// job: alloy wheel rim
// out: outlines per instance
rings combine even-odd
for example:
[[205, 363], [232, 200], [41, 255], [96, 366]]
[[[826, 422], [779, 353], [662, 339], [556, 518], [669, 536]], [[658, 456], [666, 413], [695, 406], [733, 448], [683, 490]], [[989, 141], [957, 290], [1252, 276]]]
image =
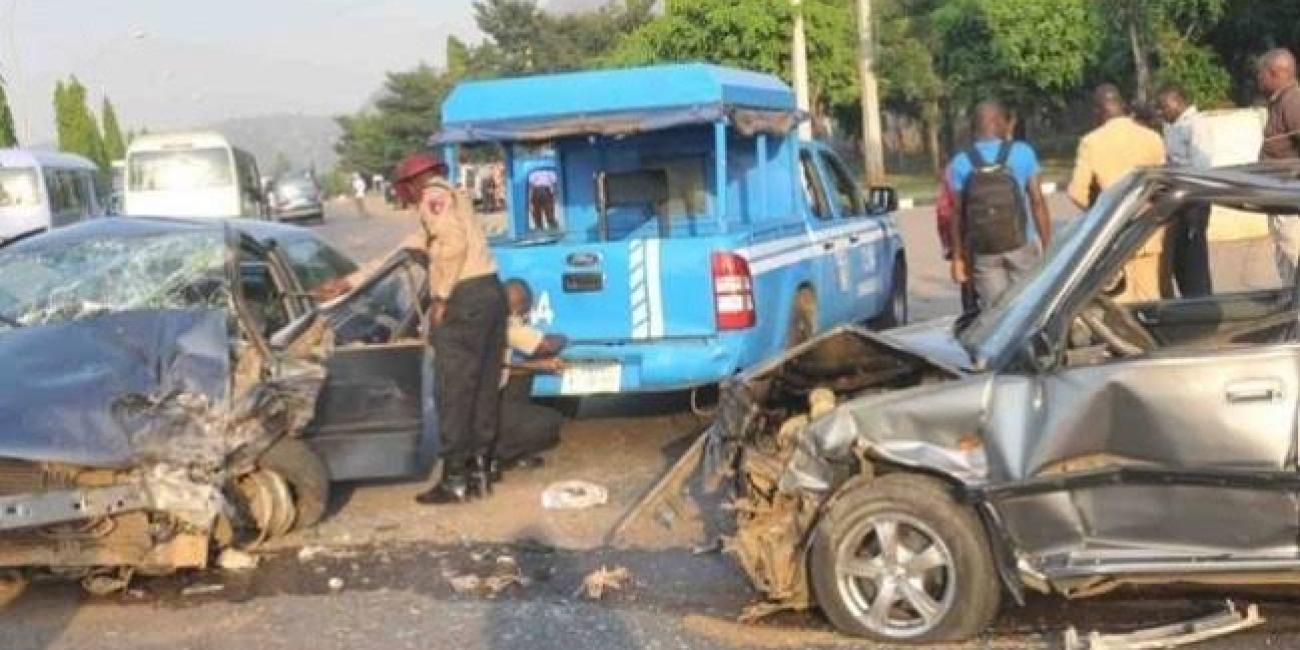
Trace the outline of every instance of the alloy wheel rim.
[[913, 517], [900, 513], [880, 513], [858, 521], [841, 542], [836, 553], [836, 582], [842, 601], [856, 619], [872, 632], [883, 637], [901, 639], [915, 638], [931, 631], [943, 620], [955, 601], [958, 586], [953, 555], [946, 543], [928, 525]]

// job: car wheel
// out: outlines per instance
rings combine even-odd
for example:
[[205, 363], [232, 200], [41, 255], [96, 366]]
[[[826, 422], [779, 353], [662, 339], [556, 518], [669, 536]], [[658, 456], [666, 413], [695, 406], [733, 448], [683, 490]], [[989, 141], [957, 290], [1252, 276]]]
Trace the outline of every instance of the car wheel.
[[329, 489], [329, 474], [328, 469], [319, 455], [300, 439], [284, 437], [264, 453], [258, 462], [259, 470], [280, 476], [287, 483], [292, 494], [295, 513], [292, 529], [302, 529], [315, 525], [323, 518], [328, 503]]
[[809, 570], [816, 601], [834, 626], [842, 632], [888, 643], [925, 643], [966, 641], [982, 632], [996, 615], [1002, 591], [984, 529], [973, 511], [956, 503], [945, 486], [937, 480], [914, 474], [889, 474], [841, 495], [814, 531]]
[[895, 261], [892, 278], [893, 279], [886, 309], [870, 323], [872, 329], [883, 330], [905, 325], [909, 319], [909, 311], [907, 281], [907, 269], [905, 261], [900, 257]]

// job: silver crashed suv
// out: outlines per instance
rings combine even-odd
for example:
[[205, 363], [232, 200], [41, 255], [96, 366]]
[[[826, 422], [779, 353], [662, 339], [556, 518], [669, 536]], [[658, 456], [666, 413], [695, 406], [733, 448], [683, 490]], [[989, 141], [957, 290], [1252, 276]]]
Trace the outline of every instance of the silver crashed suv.
[[[843, 632], [889, 642], [958, 641], [978, 635], [993, 620], [1005, 595], [1023, 604], [1026, 589], [1075, 597], [1094, 595], [1125, 583], [1204, 582], [1233, 585], [1300, 576], [1300, 476], [1297, 472], [1297, 399], [1300, 375], [1296, 285], [1277, 271], [1268, 221], [1294, 218], [1300, 208], [1300, 163], [1194, 172], [1163, 169], [1135, 172], [1061, 232], [1034, 274], [960, 332], [950, 320], [879, 333], [852, 328], [833, 329], [727, 384], [704, 455], [709, 477], [733, 481], [737, 527], [727, 546], [764, 597], [755, 612], [816, 606]], [[1212, 295], [1182, 298], [1172, 286], [1151, 299], [1125, 300], [1125, 267], [1135, 259], [1165, 248], [1173, 225], [1209, 211]]]

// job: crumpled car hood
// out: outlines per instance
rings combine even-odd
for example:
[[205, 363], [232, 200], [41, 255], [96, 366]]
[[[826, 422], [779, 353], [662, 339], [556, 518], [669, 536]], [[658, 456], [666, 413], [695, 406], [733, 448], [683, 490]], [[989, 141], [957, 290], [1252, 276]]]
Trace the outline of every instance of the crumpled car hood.
[[10, 330], [0, 333], [0, 417], [0, 457], [108, 468], [122, 468], [170, 454], [167, 439], [184, 432], [150, 425], [149, 409], [142, 407], [163, 397], [184, 394], [212, 405], [224, 405], [228, 398], [230, 371], [229, 335], [223, 311], [149, 311], [118, 312], [81, 320]]

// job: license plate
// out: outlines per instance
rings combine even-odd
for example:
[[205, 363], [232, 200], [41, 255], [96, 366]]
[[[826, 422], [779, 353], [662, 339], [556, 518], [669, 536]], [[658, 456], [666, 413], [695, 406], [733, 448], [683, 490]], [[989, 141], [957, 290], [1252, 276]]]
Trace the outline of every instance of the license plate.
[[579, 363], [566, 366], [561, 374], [561, 393], [567, 395], [581, 395], [603, 393], [615, 393], [620, 391], [622, 370], [621, 365], [617, 363]]

